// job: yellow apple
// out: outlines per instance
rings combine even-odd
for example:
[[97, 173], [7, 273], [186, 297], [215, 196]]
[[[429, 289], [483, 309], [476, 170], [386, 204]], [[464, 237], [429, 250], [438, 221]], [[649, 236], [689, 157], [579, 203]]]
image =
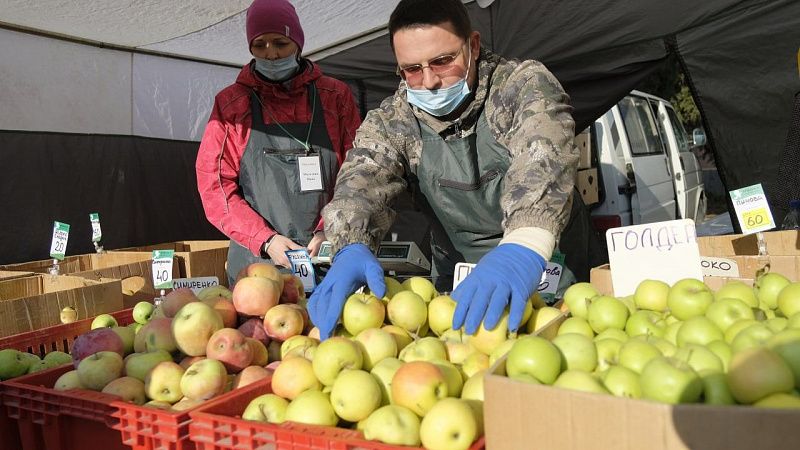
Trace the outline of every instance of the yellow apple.
[[389, 320], [392, 324], [400, 327], [411, 333], [420, 334], [427, 323], [427, 316], [428, 310], [427, 305], [421, 296], [411, 291], [405, 290], [394, 295], [387, 305], [387, 311]]
[[380, 328], [368, 328], [360, 332], [354, 337], [355, 342], [359, 345], [363, 355], [363, 368], [368, 371], [372, 369], [374, 365], [383, 359], [390, 357], [396, 357], [398, 354], [396, 341], [392, 334]]
[[361, 370], [343, 370], [335, 380], [330, 395], [330, 401], [337, 416], [349, 422], [357, 422], [365, 419], [381, 405], [382, 394], [378, 381], [368, 372]]
[[447, 398], [436, 403], [422, 419], [420, 427], [420, 437], [422, 445], [428, 450], [465, 450], [469, 448], [474, 440], [478, 438], [478, 425], [472, 407], [464, 400], [453, 398]]
[[378, 441], [392, 445], [402, 445], [416, 447], [420, 446], [419, 428], [420, 430], [420, 418], [410, 410], [401, 406], [395, 405], [386, 405], [373, 412], [366, 420], [363, 426], [364, 439]]

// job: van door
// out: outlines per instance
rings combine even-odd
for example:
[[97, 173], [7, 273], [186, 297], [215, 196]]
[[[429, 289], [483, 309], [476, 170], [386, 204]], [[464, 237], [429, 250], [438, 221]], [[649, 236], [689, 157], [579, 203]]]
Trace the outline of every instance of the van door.
[[[705, 207], [702, 203], [704, 199], [703, 175], [699, 162], [690, 149], [687, 133], [672, 107], [664, 103], [660, 104], [659, 116], [669, 143], [670, 151], [675, 175], [676, 189], [680, 214], [682, 218], [688, 218], [698, 222], [704, 220]], [[678, 195], [678, 184], [684, 195]]]
[[634, 217], [638, 216], [636, 223], [649, 223], [676, 219], [675, 187], [673, 183], [671, 165], [665, 152], [665, 146], [659, 133], [656, 117], [647, 99], [630, 95], [619, 102], [618, 106], [625, 130], [629, 149], [628, 162], [631, 166], [636, 180], [636, 191], [632, 197], [632, 206]]

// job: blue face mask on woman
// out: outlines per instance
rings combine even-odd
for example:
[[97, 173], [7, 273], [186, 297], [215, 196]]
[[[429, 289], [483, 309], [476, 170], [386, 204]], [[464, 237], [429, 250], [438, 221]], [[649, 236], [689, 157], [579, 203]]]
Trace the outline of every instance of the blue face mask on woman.
[[283, 58], [272, 60], [259, 58], [255, 58], [255, 70], [268, 79], [272, 81], [284, 81], [296, 74], [299, 68], [299, 64], [296, 55], [294, 54]]
[[469, 55], [467, 68], [465, 77], [451, 86], [434, 90], [406, 88], [408, 102], [436, 117], [446, 116], [455, 110], [470, 95], [470, 90], [466, 80], [469, 75], [471, 60], [471, 55]]

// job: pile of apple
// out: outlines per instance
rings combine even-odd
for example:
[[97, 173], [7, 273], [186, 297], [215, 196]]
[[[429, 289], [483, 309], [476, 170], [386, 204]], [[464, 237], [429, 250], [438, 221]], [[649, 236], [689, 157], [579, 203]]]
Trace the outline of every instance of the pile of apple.
[[[282, 362], [276, 368], [271, 381], [271, 393], [254, 398], [243, 413], [243, 419], [274, 423], [291, 422], [356, 429], [362, 431], [365, 438], [394, 445], [423, 446], [430, 449], [466, 449], [483, 434], [483, 375], [492, 363], [510, 349], [515, 339], [509, 339], [507, 311], [494, 330], [482, 328], [473, 336], [451, 329], [456, 303], [447, 295], [439, 295], [429, 280], [421, 277], [413, 277], [401, 282], [386, 276], [387, 294], [380, 299], [369, 293], [353, 293], [347, 298], [335, 336], [319, 343], [317, 329], [312, 329], [309, 336], [294, 336], [283, 343], [281, 349]], [[528, 303], [524, 319], [531, 331], [563, 312], [547, 307], [536, 294]]]
[[306, 299], [298, 278], [280, 272], [274, 266], [267, 264], [254, 264], [244, 269], [232, 291], [222, 286], [209, 287], [195, 295], [190, 289], [177, 289], [167, 294], [158, 306], [145, 302], [138, 303], [133, 310], [134, 323], [127, 327], [119, 327], [113, 317], [107, 314], [98, 316], [93, 322], [91, 331], [77, 338], [71, 349], [71, 360], [76, 368], [63, 374], [55, 383], [55, 390], [88, 389], [116, 395], [135, 404], [178, 411], [186, 410], [228, 391], [270, 376], [270, 350], [274, 360], [279, 359], [281, 340], [303, 331], [309, 325], [304, 307], [296, 303]]
[[8, 380], [20, 376], [59, 366], [68, 363], [72, 360], [69, 354], [59, 351], [52, 351], [46, 354], [41, 358], [37, 355], [12, 349], [0, 350], [0, 381]]
[[632, 296], [621, 298], [600, 295], [590, 283], [577, 283], [565, 291], [564, 302], [571, 315], [558, 326], [550, 326], [540, 331], [539, 335], [522, 337], [512, 346], [506, 361], [506, 374], [511, 378], [527, 382], [583, 391], [669, 403], [741, 404], [772, 408], [800, 408], [800, 282], [793, 283], [777, 272], [759, 275], [752, 288], [741, 281], [731, 281], [714, 292], [700, 280], [684, 279], [671, 286], [657, 280], [643, 280]]

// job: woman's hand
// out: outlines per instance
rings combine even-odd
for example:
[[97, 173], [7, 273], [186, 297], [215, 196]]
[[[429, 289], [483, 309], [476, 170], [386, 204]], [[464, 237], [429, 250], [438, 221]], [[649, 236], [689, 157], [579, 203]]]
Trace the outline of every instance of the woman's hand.
[[300, 249], [304, 248], [290, 239], [277, 233], [269, 242], [267, 245], [267, 254], [274, 264], [291, 269], [291, 265], [285, 253], [286, 251]]
[[310, 256], [312, 257], [317, 255], [320, 249], [322, 243], [327, 240], [324, 231], [320, 231], [315, 233], [312, 239], [309, 243], [307, 247]]

